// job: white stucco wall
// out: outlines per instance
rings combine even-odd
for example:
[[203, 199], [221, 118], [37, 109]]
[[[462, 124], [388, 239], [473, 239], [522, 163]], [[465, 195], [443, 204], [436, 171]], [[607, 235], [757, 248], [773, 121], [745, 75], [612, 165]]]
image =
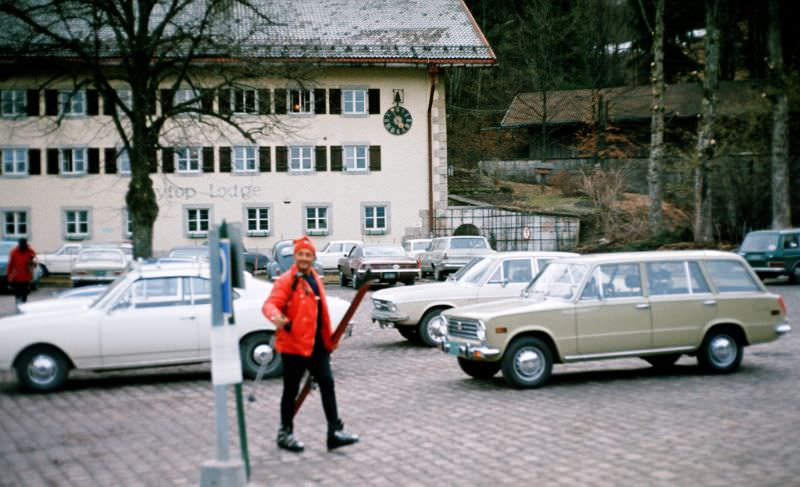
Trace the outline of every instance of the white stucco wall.
[[[354, 239], [399, 243], [407, 232], [427, 224], [425, 213], [428, 203], [426, 113], [431, 79], [425, 69], [364, 67], [360, 68], [333, 68], [322, 71], [315, 82], [318, 88], [360, 87], [380, 89], [380, 115], [356, 116], [334, 115], [276, 116], [283, 128], [280, 132], [257, 137], [257, 143], [271, 148], [271, 172], [252, 175], [220, 173], [217, 146], [252, 145], [232, 130], [217, 130], [210, 126], [193, 127], [189, 119], [175, 121], [179, 126], [164, 130], [162, 143], [167, 146], [184, 145], [215, 146], [216, 172], [191, 175], [152, 173], [160, 210], [154, 231], [154, 250], [162, 252], [174, 246], [197, 242], [186, 236], [184, 211], [187, 206], [210, 206], [213, 220], [242, 221], [245, 205], [271, 206], [271, 234], [267, 237], [247, 237], [245, 243], [251, 249], [271, 247], [276, 240], [300, 236], [304, 227], [303, 207], [308, 204], [322, 203], [331, 205], [328, 236], [313, 238], [320, 245], [329, 240]], [[123, 240], [124, 198], [129, 180], [127, 176], [103, 174], [104, 149], [121, 145], [110, 117], [101, 115], [64, 119], [59, 127], [54, 124], [54, 117], [41, 116], [18, 119], [0, 119], [0, 148], [21, 147], [41, 149], [42, 174], [23, 177], [0, 177], [0, 210], [19, 207], [28, 211], [28, 237], [39, 251], [57, 248], [63, 241], [63, 208], [91, 208], [90, 241]], [[297, 144], [328, 147], [352, 144], [381, 145], [382, 171], [359, 174], [329, 171], [301, 175], [275, 172], [275, 147]], [[101, 174], [75, 177], [47, 175], [46, 148], [79, 146], [100, 148]], [[434, 109], [434, 191], [437, 206], [446, 206], [446, 124], [443, 82], [440, 76]], [[383, 129], [383, 114], [392, 104], [393, 89], [404, 89], [405, 106], [413, 116], [413, 127], [405, 135], [395, 136]], [[387, 204], [389, 208], [389, 227], [386, 235], [364, 236], [362, 230], [362, 206], [365, 202]], [[24, 89], [39, 85], [33, 80], [17, 80], [0, 83], [0, 89]], [[264, 87], [285, 88], [285, 81], [264, 80]], [[44, 114], [44, 98], [40, 96], [41, 113]]]

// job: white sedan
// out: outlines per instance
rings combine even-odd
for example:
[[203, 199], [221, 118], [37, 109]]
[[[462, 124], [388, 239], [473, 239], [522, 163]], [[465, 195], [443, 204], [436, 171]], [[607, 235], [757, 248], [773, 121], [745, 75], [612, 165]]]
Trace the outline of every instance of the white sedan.
[[579, 255], [575, 253], [532, 251], [528, 252], [503, 252], [473, 259], [444, 282], [390, 288], [377, 291], [372, 295], [373, 305], [372, 319], [382, 327], [395, 327], [402, 336], [410, 341], [421, 342], [429, 346], [435, 346], [443, 339], [434, 332], [433, 322], [443, 311], [455, 307], [519, 296], [523, 288], [543, 269], [547, 262], [560, 258]]
[[[117, 280], [98, 298], [53, 299], [51, 305], [41, 302], [34, 308], [0, 320], [0, 370], [15, 369], [21, 385], [33, 390], [48, 391], [59, 388], [66, 380], [70, 369], [100, 370], [175, 365], [208, 362], [211, 356], [210, 343], [210, 284], [208, 266], [200, 263], [175, 263], [171, 264], [142, 264]], [[268, 354], [275, 326], [263, 317], [261, 308], [273, 285], [256, 279], [246, 272], [244, 289], [234, 289], [234, 307], [243, 373], [248, 379], [255, 376], [261, 364], [261, 357], [272, 355], [272, 360], [265, 366], [264, 377], [280, 376], [282, 369], [280, 354]], [[328, 300], [332, 321], [335, 327], [344, 315], [349, 303], [331, 296]]]

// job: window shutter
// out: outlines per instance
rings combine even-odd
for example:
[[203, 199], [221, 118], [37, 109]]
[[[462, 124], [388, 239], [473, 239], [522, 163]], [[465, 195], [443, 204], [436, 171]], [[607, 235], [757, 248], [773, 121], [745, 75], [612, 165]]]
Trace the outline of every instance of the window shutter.
[[174, 149], [170, 147], [162, 148], [162, 169], [164, 173], [169, 174], [174, 173], [175, 171]]
[[47, 174], [52, 175], [59, 175], [59, 158], [58, 149], [46, 149], [47, 157]]
[[369, 146], [369, 167], [370, 171], [381, 171], [381, 146]]
[[220, 147], [219, 150], [220, 172], [229, 173], [231, 172], [231, 147]]
[[380, 107], [380, 89], [369, 89], [368, 94], [369, 114], [381, 114]]
[[342, 156], [343, 150], [342, 146], [331, 146], [330, 151], [331, 149], [331, 171], [342, 171], [343, 167]]
[[288, 150], [286, 146], [276, 146], [276, 172], [288, 172], [288, 156], [287, 152]]
[[314, 110], [315, 114], [323, 114], [327, 113], [326, 106], [326, 89], [314, 89]]
[[99, 114], [99, 101], [98, 90], [90, 89], [86, 91], [86, 109], [87, 115], [91, 116], [95, 116]]
[[270, 110], [271, 102], [271, 91], [268, 89], [260, 89], [257, 91], [258, 101], [258, 113], [262, 115], [266, 115], [271, 113], [271, 108]]
[[231, 113], [230, 101], [231, 89], [219, 89], [219, 113], [223, 115], [230, 115]]
[[103, 92], [103, 115], [110, 116], [114, 114], [115, 103], [114, 102], [114, 95], [112, 91], [108, 90]]
[[319, 172], [323, 171], [327, 171], [327, 146], [315, 146], [315, 170]]
[[213, 173], [215, 168], [214, 161], [214, 152], [213, 147], [202, 147], [202, 168], [203, 172], [208, 173]]
[[31, 89], [27, 90], [26, 97], [26, 110], [28, 116], [37, 116], [40, 114], [39, 99], [39, 90]]
[[[28, 154], [28, 175], [41, 175], [41, 149], [29, 149]], [[38, 98], [37, 101], [38, 104]]]
[[117, 164], [116, 160], [117, 154], [115, 148], [107, 148], [104, 150], [105, 166], [105, 174], [117, 174]]
[[172, 110], [174, 97], [174, 91], [170, 90], [162, 89], [160, 91], [161, 111], [162, 115], [169, 113]]
[[285, 89], [275, 89], [275, 114], [286, 114], [287, 93]]
[[88, 148], [88, 166], [87, 170], [88, 174], [100, 174], [100, 167], [99, 148]]
[[341, 89], [329, 89], [329, 114], [341, 114]]
[[[150, 173], [157, 173], [158, 167], [158, 161], [156, 149], [148, 149], [148, 168]], [[133, 165], [135, 161], [131, 160], [131, 165]]]
[[204, 89], [200, 91], [201, 103], [201, 108], [203, 113], [213, 113], [214, 91], [208, 89]]
[[45, 116], [54, 116], [58, 115], [58, 92], [55, 90], [45, 90]]
[[271, 172], [271, 154], [270, 147], [266, 146], [260, 146], [259, 149], [259, 168], [260, 172]]

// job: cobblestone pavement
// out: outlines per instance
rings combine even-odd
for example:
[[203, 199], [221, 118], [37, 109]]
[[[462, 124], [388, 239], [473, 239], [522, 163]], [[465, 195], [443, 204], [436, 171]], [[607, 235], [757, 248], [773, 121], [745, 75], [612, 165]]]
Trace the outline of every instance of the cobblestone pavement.
[[[305, 453], [297, 455], [277, 450], [275, 443], [281, 383], [269, 380], [257, 386], [257, 402], [246, 407], [254, 485], [427, 485], [480, 484], [621, 485], [800, 486], [800, 332], [777, 341], [748, 348], [739, 372], [725, 376], [701, 375], [693, 358], [684, 357], [673, 370], [659, 373], [638, 358], [555, 367], [551, 384], [539, 390], [519, 391], [508, 388], [500, 375], [489, 381], [471, 380], [460, 371], [454, 359], [436, 350], [410, 345], [393, 330], [382, 330], [370, 323], [367, 302], [357, 314], [355, 332], [333, 356], [339, 408], [348, 430], [361, 434], [361, 443], [329, 454], [325, 448], [325, 424], [318, 393], [314, 393], [296, 420], [296, 434], [307, 444]], [[46, 395], [18, 393], [13, 374], [0, 373], [0, 486], [73, 485], [197, 485], [202, 463], [215, 455], [212, 396], [208, 365], [127, 372], [73, 373], [65, 391]], [[777, 283], [769, 287], [785, 296], [795, 330], [800, 322], [800, 286]], [[329, 292], [349, 299], [354, 292], [329, 284]], [[9, 313], [12, 298], [0, 295], [0, 315]]]

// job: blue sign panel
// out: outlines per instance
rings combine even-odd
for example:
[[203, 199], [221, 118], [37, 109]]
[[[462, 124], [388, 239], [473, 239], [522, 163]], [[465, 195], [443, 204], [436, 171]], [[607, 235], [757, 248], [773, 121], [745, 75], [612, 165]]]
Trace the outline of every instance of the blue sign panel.
[[222, 239], [220, 242], [220, 279], [222, 303], [222, 313], [228, 315], [232, 315], [231, 276], [230, 247], [230, 241], [226, 239]]

